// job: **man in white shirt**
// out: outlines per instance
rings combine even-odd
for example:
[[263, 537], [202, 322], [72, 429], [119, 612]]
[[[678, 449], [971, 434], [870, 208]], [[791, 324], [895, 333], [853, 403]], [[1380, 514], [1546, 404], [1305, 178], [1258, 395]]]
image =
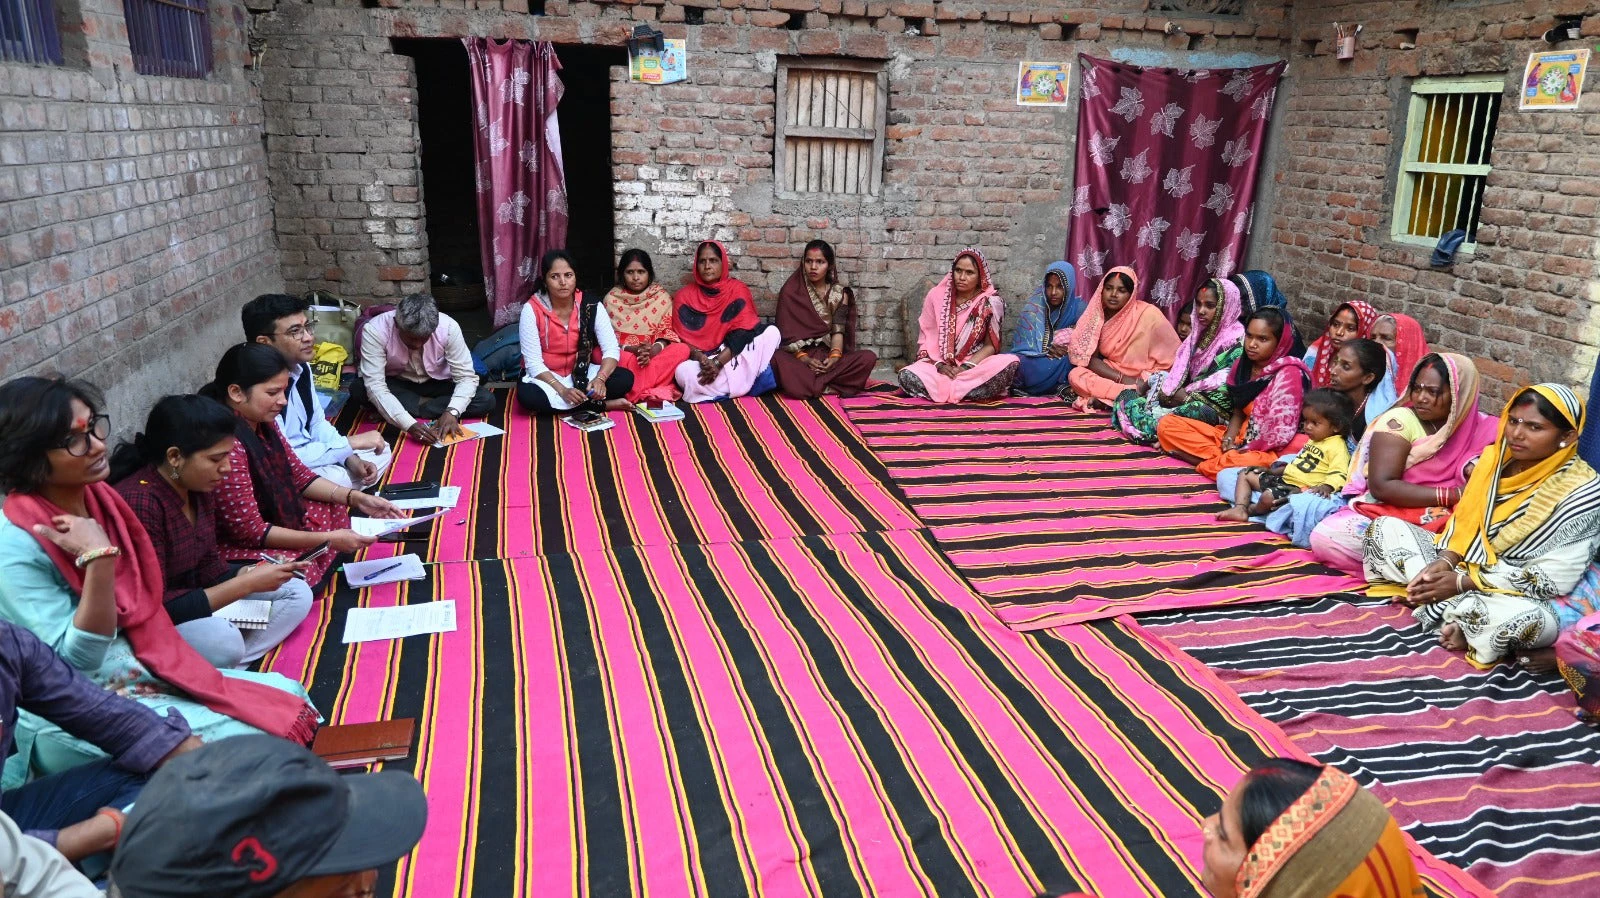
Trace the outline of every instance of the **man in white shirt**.
[[246, 339], [275, 347], [291, 366], [288, 400], [278, 422], [289, 444], [303, 463], [325, 478], [346, 487], [361, 488], [375, 483], [394, 458], [386, 442], [376, 430], [344, 437], [328, 422], [324, 402], [315, 389], [309, 364], [315, 354], [316, 338], [307, 317], [308, 301], [286, 294], [264, 294], [247, 303], [240, 314]]
[[53, 847], [41, 840], [24, 834], [8, 815], [0, 813], [0, 893], [10, 898], [102, 898], [102, 893]]
[[461, 418], [486, 416], [495, 406], [495, 397], [481, 385], [459, 323], [439, 312], [433, 298], [426, 294], [411, 294], [401, 299], [394, 310], [373, 316], [359, 338], [358, 383], [352, 390], [352, 401], [368, 400], [388, 422], [420, 442], [430, 444], [461, 433]]

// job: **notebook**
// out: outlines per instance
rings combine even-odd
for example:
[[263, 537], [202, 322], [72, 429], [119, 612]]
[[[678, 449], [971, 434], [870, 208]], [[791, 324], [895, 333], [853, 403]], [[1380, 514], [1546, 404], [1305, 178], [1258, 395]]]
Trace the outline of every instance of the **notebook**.
[[239, 628], [252, 630], [265, 629], [268, 625], [272, 607], [272, 602], [268, 600], [252, 599], [241, 599], [213, 612], [213, 616], [227, 620]]
[[634, 404], [634, 411], [641, 417], [653, 423], [660, 423], [681, 420], [686, 416], [684, 411], [673, 403], [668, 402], [663, 404], [660, 408], [652, 409], [643, 404]]
[[615, 426], [615, 422], [608, 416], [597, 412], [580, 412], [575, 414], [562, 417], [562, 423], [585, 432], [597, 432], [609, 429]]
[[313, 752], [335, 769], [363, 766], [380, 761], [399, 760], [409, 757], [416, 722], [412, 717], [363, 724], [324, 726], [318, 732], [311, 747]]

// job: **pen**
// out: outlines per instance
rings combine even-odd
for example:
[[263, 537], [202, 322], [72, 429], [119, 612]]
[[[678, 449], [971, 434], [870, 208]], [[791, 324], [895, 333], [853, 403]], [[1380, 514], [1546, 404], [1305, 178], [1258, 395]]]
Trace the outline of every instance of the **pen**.
[[396, 563], [386, 566], [376, 571], [370, 573], [363, 577], [363, 582], [369, 582], [379, 576], [396, 569], [402, 567], [403, 562], [396, 562]]

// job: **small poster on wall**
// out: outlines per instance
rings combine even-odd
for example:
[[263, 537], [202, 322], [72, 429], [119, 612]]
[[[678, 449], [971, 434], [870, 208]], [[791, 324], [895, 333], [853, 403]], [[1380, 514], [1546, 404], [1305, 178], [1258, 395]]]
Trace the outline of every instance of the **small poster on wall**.
[[1531, 53], [1526, 66], [1521, 89], [1520, 110], [1547, 111], [1567, 111], [1576, 109], [1581, 96], [1590, 50], [1585, 48], [1571, 51], [1548, 51]]
[[686, 41], [682, 39], [663, 39], [659, 50], [647, 42], [636, 48], [630, 44], [630, 81], [651, 84], [670, 84], [687, 80], [687, 62]]
[[1019, 65], [1016, 100], [1018, 106], [1066, 106], [1070, 81], [1070, 64], [1033, 61], [1021, 61]]

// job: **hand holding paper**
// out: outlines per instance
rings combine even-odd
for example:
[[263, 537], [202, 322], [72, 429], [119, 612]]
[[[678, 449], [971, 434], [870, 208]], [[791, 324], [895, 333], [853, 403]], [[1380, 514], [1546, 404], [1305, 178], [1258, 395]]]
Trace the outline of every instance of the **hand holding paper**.
[[433, 513], [417, 517], [390, 519], [382, 519], [358, 517], [350, 519], [350, 529], [359, 535], [371, 537], [381, 537], [385, 535], [407, 529], [418, 524], [442, 516], [450, 509], [441, 509]]

